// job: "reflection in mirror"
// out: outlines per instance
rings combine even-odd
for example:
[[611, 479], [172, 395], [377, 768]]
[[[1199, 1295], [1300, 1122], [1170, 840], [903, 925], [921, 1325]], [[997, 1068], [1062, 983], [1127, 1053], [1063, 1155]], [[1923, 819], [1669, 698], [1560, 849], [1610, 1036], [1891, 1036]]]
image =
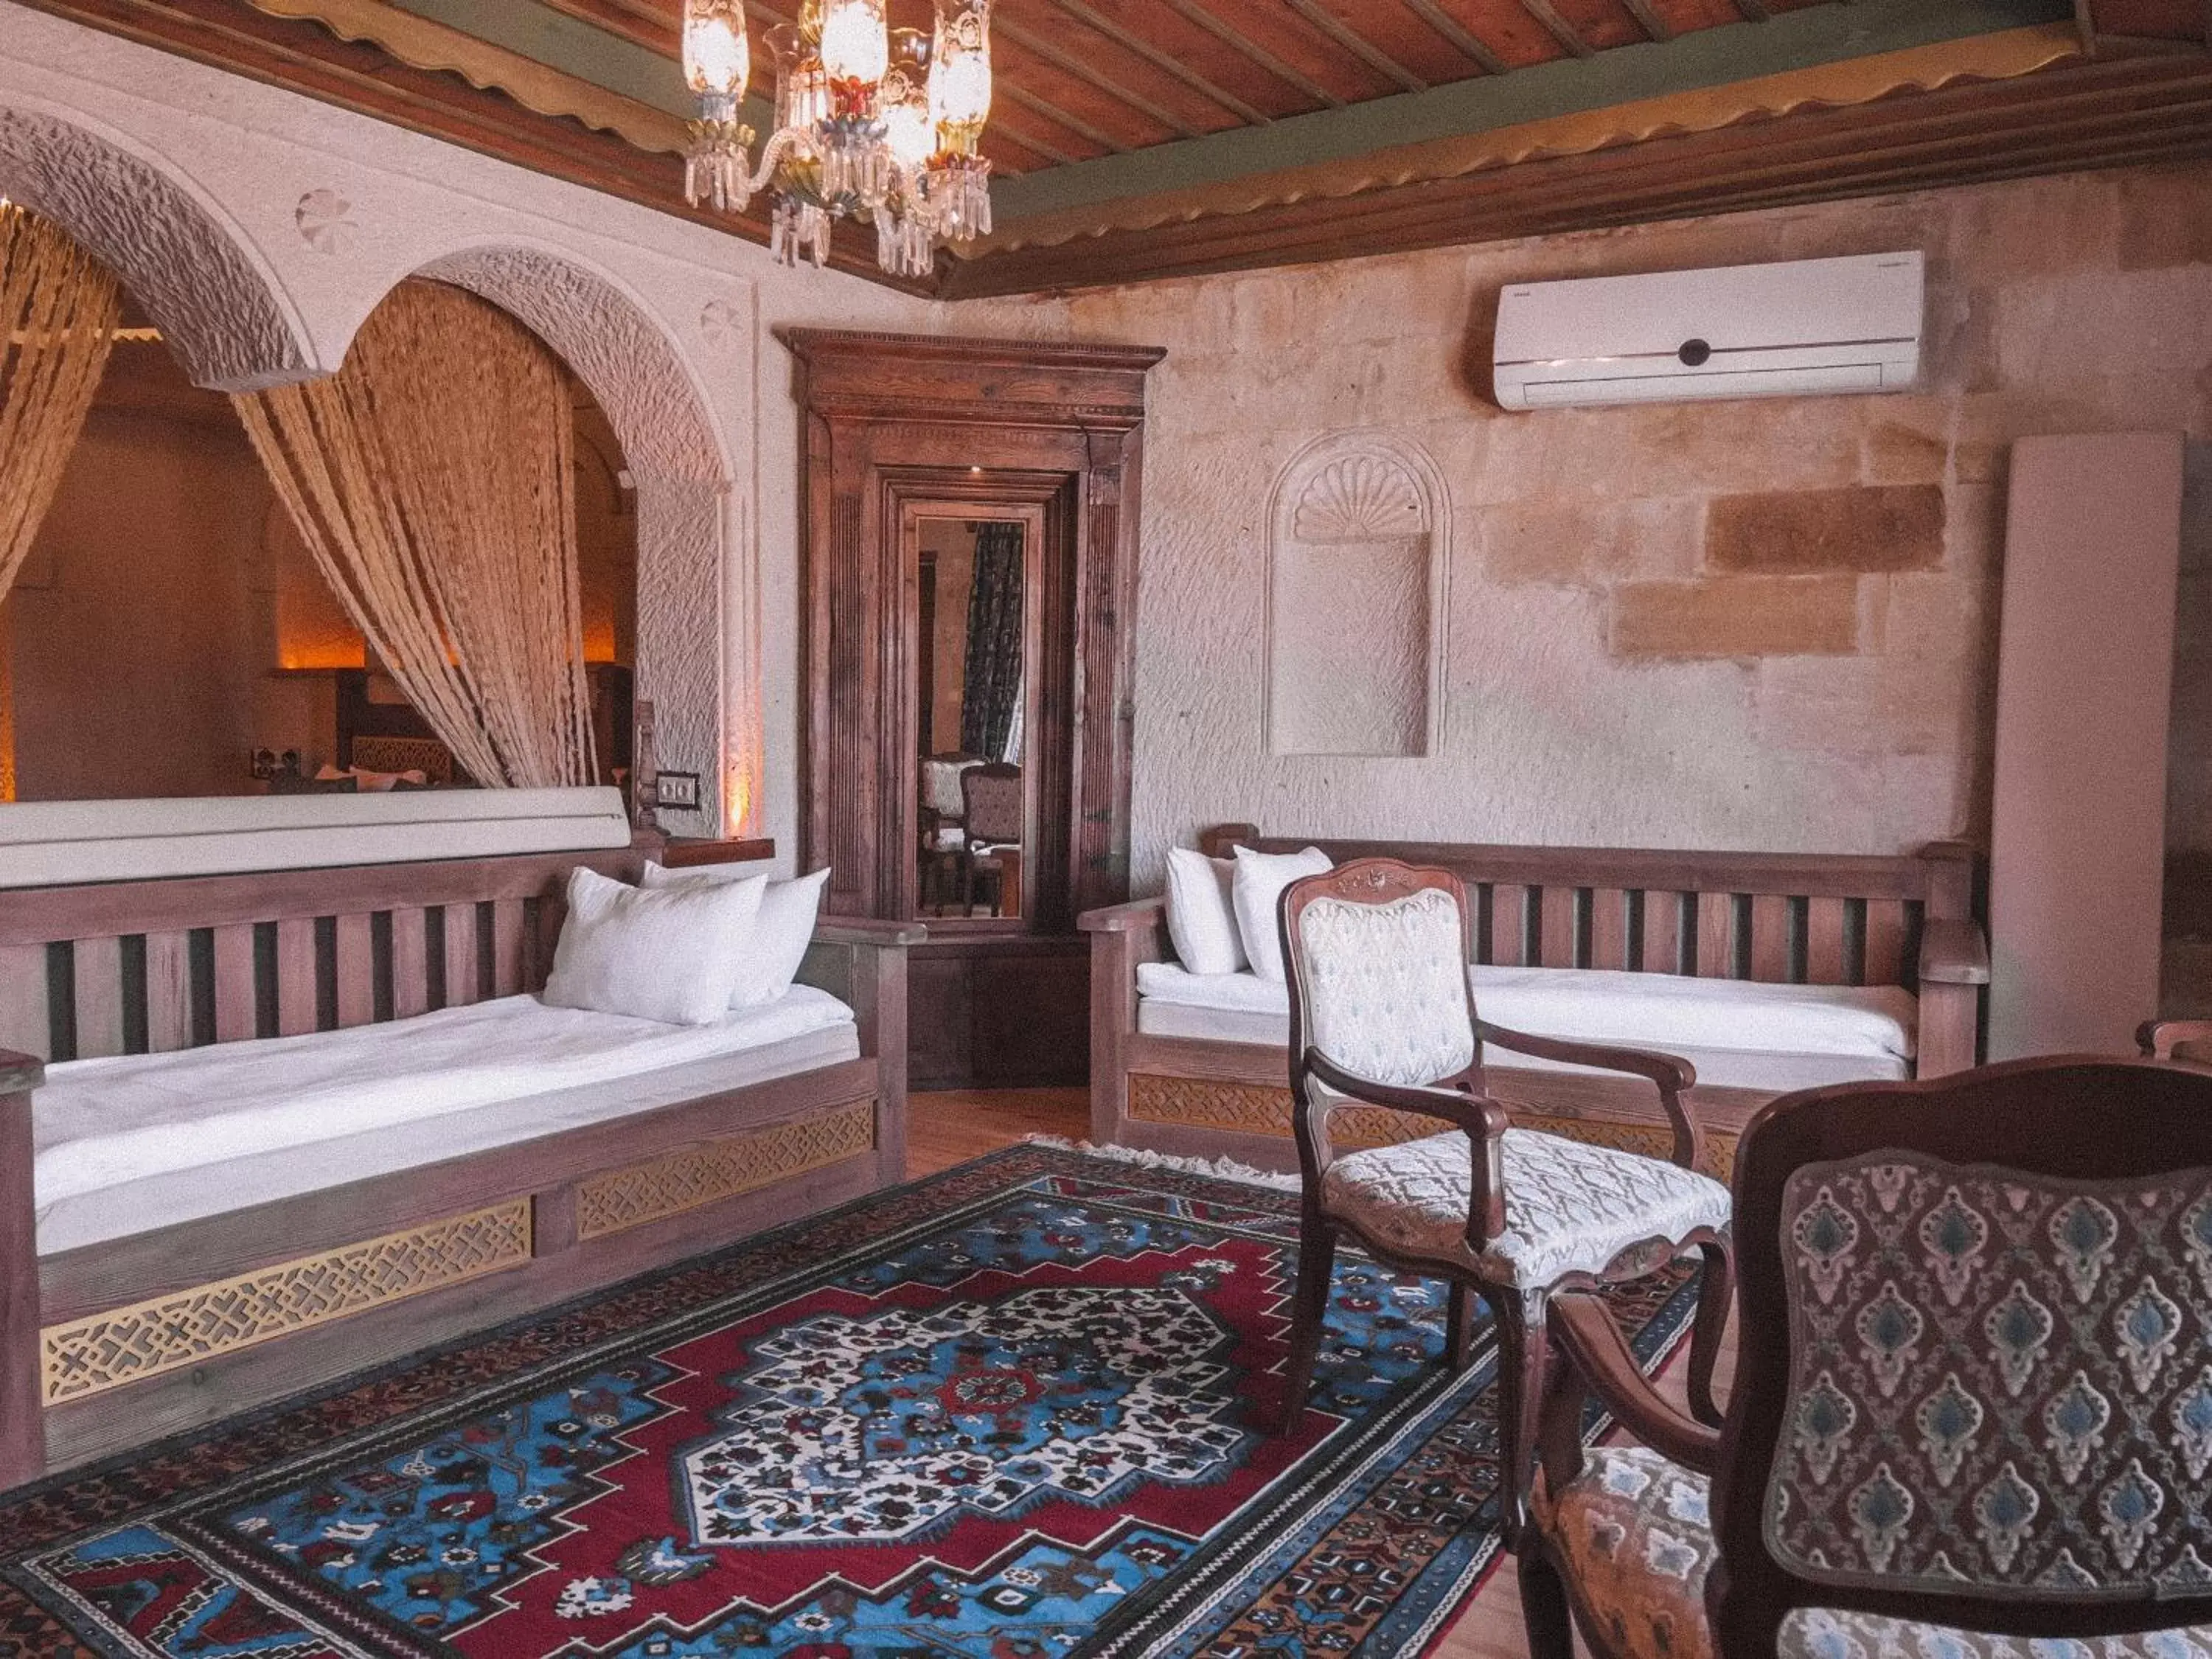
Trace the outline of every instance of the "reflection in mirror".
[[1023, 764], [1029, 639], [1026, 526], [1021, 521], [924, 517], [917, 523], [919, 693], [916, 700], [919, 779], [917, 913], [924, 917], [1017, 919], [1023, 915], [1023, 860], [1030, 811]]

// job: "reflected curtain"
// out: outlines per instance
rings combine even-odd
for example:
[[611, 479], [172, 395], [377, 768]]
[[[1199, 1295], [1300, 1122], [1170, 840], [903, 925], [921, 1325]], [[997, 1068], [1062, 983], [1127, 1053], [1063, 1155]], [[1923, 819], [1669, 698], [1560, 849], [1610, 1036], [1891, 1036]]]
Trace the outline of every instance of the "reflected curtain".
[[362, 325], [338, 373], [323, 380], [233, 398], [262, 462], [323, 577], [416, 710], [471, 775], [490, 787], [589, 784], [595, 776], [583, 646], [573, 481], [573, 408], [565, 374], [550, 351], [504, 312], [455, 288], [415, 279], [393, 290]]
[[94, 397], [112, 347], [121, 307], [117, 278], [58, 228], [11, 204], [0, 208], [0, 596], [6, 594], [27, 558]]
[[1018, 758], [1007, 753], [1015, 732], [1024, 676], [1023, 524], [995, 521], [984, 523], [977, 532], [969, 613], [962, 716], [962, 750], [994, 760]]

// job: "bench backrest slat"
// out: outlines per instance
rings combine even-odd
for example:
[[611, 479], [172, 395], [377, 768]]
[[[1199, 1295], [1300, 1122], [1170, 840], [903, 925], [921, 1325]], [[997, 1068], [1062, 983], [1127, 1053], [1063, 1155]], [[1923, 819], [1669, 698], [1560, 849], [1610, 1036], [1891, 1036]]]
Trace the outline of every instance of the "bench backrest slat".
[[635, 850], [613, 850], [117, 883], [0, 891], [0, 1046], [52, 1060], [147, 1052], [358, 1025], [538, 988], [563, 915], [566, 877], [578, 864], [634, 880], [643, 860]]
[[1908, 856], [1718, 853], [1661, 849], [1550, 848], [1261, 836], [1246, 825], [1224, 825], [1201, 835], [1200, 847], [1219, 857], [1238, 844], [1272, 854], [1317, 846], [1336, 862], [1375, 856], [1450, 869], [1466, 883], [1474, 911], [1478, 962], [1497, 965], [1600, 968], [1790, 983], [1838, 985], [1912, 985], [1923, 922], [1929, 916], [1966, 917], [1972, 895], [1972, 858], [1966, 848], [1948, 842]]

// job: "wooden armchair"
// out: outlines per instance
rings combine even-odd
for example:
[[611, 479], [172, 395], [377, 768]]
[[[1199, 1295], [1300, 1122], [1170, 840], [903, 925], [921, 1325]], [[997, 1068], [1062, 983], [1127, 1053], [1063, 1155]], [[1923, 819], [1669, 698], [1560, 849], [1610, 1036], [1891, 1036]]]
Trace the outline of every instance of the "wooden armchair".
[[[1547, 1360], [1546, 1309], [1559, 1290], [1620, 1282], [1651, 1273], [1691, 1247], [1702, 1251], [1706, 1271], [1692, 1340], [1690, 1386], [1698, 1410], [1717, 1422], [1710, 1385], [1729, 1307], [1729, 1190], [1695, 1169], [1702, 1139], [1680, 1097], [1695, 1079], [1688, 1064], [1665, 1055], [1519, 1033], [1479, 1020], [1469, 982], [1469, 912], [1462, 883], [1451, 872], [1376, 859], [1356, 861], [1291, 884], [1277, 912], [1291, 994], [1290, 1069], [1303, 1194], [1299, 1269], [1281, 1425], [1287, 1431], [1301, 1418], [1327, 1311], [1337, 1236], [1348, 1233], [1380, 1261], [1451, 1285], [1447, 1360], [1465, 1364], [1475, 1293], [1492, 1307], [1499, 1327], [1500, 1513], [1510, 1540], [1522, 1526]], [[1488, 1095], [1480, 1059], [1483, 1044], [1643, 1078], [1656, 1088], [1674, 1133], [1672, 1163], [1509, 1125], [1505, 1108]], [[1328, 1132], [1333, 1114], [1378, 1109], [1435, 1119], [1455, 1130], [1337, 1155]]]
[[[1571, 1620], [1601, 1659], [2021, 1659], [2037, 1653], [2136, 1659], [2212, 1650], [2212, 1073], [2144, 1061], [2074, 1058], [2013, 1062], [1929, 1081], [1832, 1085], [1777, 1100], [1746, 1131], [1736, 1166], [1736, 1227], [1743, 1336], [1726, 1423], [1718, 1433], [1674, 1412], [1639, 1374], [1604, 1306], [1585, 1295], [1558, 1298], [1551, 1328], [1565, 1357], [1543, 1412], [1544, 1486], [1519, 1565], [1531, 1659], [1570, 1659]], [[1641, 1443], [1582, 1450], [1586, 1385]], [[2094, 1646], [2029, 1647], [2033, 1638], [2105, 1638]]]

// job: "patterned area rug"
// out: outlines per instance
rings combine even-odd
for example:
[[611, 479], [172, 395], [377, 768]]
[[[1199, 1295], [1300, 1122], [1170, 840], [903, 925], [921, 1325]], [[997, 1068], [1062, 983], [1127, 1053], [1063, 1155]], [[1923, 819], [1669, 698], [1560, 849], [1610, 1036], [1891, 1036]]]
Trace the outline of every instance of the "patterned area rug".
[[[1443, 1316], [1438, 1287], [1343, 1255], [1314, 1402], [1297, 1435], [1273, 1436], [1295, 1260], [1296, 1194], [1042, 1147], [1018, 1147], [242, 1422], [0, 1501], [0, 1656], [150, 1655], [210, 1659], [443, 1654], [488, 1659], [780, 1656], [781, 1659], [1088, 1659], [1088, 1656], [1419, 1655], [1494, 1563], [1492, 1342], [1457, 1380], [1438, 1364]], [[1694, 1288], [1686, 1268], [1623, 1291], [1618, 1309], [1645, 1363], [1656, 1364], [1686, 1328]]]

